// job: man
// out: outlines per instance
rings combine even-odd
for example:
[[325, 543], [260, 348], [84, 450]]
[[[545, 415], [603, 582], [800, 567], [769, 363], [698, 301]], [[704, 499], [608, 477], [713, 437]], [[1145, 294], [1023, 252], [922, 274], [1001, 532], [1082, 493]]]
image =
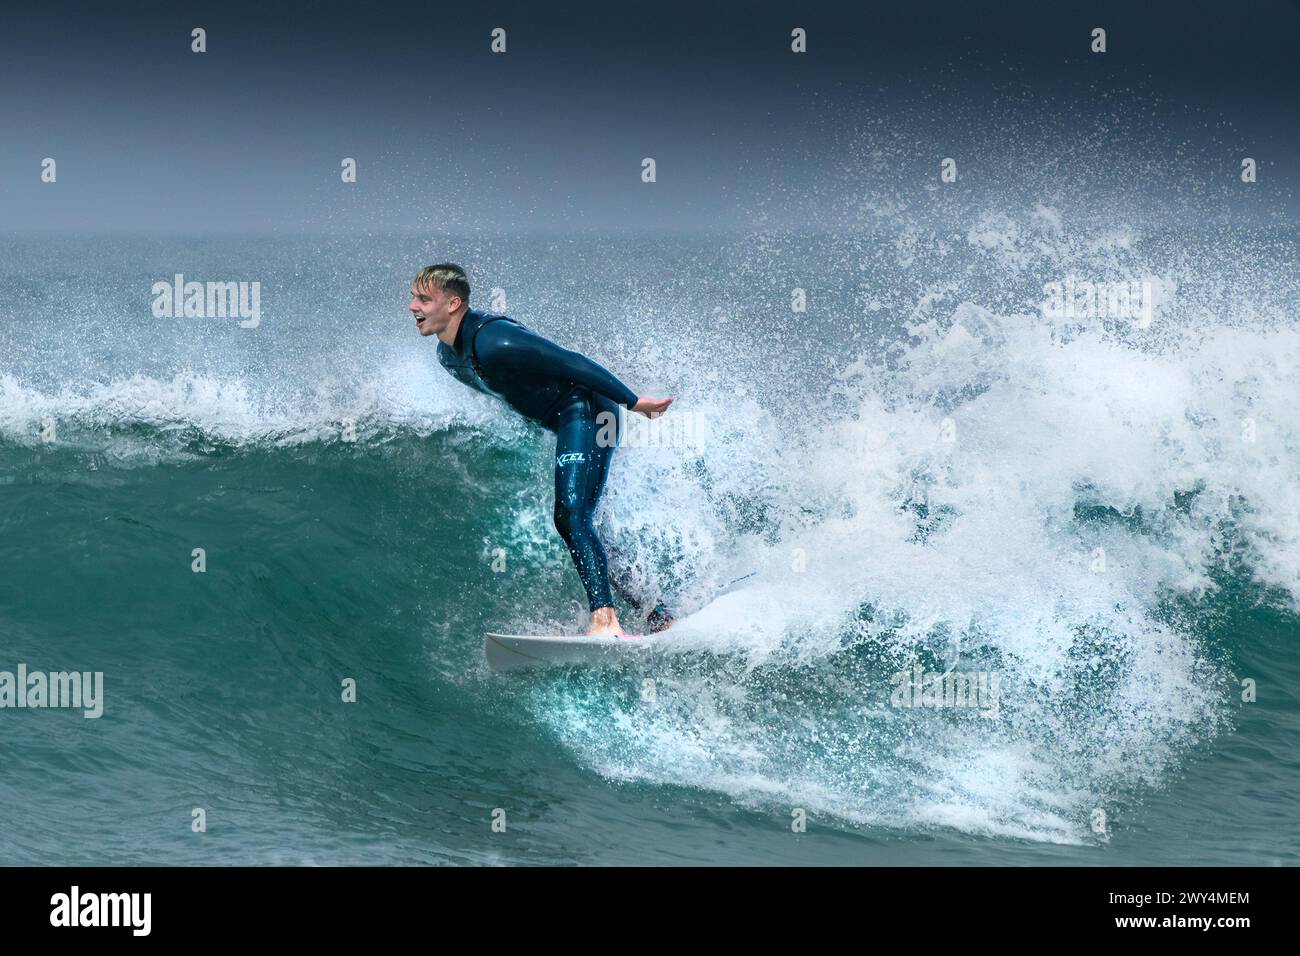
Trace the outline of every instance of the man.
[[[437, 335], [439, 363], [460, 382], [503, 401], [517, 412], [556, 434], [554, 526], [565, 541], [587, 594], [591, 616], [589, 635], [623, 635], [612, 600], [606, 554], [594, 524], [594, 515], [620, 435], [619, 404], [653, 419], [664, 412], [674, 400], [639, 397], [601, 365], [543, 338], [513, 319], [468, 308], [470, 288], [464, 269], [448, 262], [423, 268], [413, 280], [410, 308], [421, 336]], [[662, 603], [655, 606], [646, 627], [652, 633], [666, 628], [673, 620]], [[628, 593], [623, 595], [640, 611], [640, 603]]]

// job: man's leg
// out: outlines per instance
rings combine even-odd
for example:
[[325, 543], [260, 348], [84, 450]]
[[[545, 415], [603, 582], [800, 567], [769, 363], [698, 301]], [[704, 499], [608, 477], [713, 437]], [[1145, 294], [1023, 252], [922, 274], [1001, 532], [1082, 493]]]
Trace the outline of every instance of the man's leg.
[[[591, 454], [592, 465], [588, 473], [588, 486], [586, 496], [587, 508], [594, 517], [604, 490], [613, 456], [621, 437], [621, 424], [617, 405], [604, 396], [592, 395], [592, 406], [595, 413], [594, 439]], [[641, 612], [642, 603], [631, 589], [626, 567], [619, 557], [617, 551], [605, 548], [610, 568], [610, 582], [614, 592], [625, 599], [637, 612]]]
[[595, 404], [589, 392], [579, 391], [555, 414], [556, 448], [554, 522], [557, 530], [566, 544], [588, 597], [589, 607], [593, 614], [593, 630], [621, 633], [613, 608], [606, 555], [594, 524], [594, 509], [603, 487], [613, 447], [598, 447]]
[[[604, 396], [593, 395], [593, 405], [596, 415], [595, 446], [592, 451], [594, 466], [591, 470], [588, 503], [590, 512], [594, 515], [603, 492], [613, 455], [622, 437], [619, 405]], [[626, 563], [620, 560], [616, 551], [609, 553], [611, 567], [610, 582], [614, 590], [630, 604], [639, 617], [645, 614], [646, 599], [633, 588]], [[665, 629], [672, 623], [673, 618], [667, 607], [658, 601], [648, 615], [646, 632], [653, 633]]]

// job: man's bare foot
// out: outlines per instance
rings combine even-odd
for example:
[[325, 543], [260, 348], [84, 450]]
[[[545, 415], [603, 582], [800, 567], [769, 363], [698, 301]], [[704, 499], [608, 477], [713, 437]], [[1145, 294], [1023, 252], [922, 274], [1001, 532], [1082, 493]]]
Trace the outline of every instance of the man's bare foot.
[[587, 632], [587, 636], [621, 636], [625, 633], [618, 621], [615, 609], [611, 607], [603, 607], [592, 612], [590, 626]]

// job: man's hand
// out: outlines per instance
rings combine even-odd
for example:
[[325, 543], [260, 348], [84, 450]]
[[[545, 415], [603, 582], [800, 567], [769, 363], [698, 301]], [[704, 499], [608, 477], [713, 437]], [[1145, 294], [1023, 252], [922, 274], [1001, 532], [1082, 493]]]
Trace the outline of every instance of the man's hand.
[[651, 419], [663, 414], [674, 400], [673, 398], [657, 399], [641, 396], [632, 410], [640, 413]]

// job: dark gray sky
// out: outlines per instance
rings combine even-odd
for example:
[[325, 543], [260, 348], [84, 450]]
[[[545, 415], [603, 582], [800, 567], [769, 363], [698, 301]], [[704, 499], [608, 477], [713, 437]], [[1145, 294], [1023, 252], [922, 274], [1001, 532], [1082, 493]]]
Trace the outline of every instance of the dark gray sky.
[[[934, 181], [940, 156], [971, 157], [971, 182], [1044, 149], [1069, 158], [1071, 134], [1114, 137], [1114, 157], [1185, 155], [1181, 176], [1232, 179], [1242, 154], [1259, 158], [1266, 202], [1294, 206], [1300, 174], [1300, 2], [1260, 0], [1242, 5], [1126, 2], [866, 3], [439, 4], [435, 3], [52, 3], [6, 16], [0, 44], [0, 232], [205, 234], [436, 230], [551, 231], [746, 227], [774, 191], [808, 200], [807, 219], [844, 203], [846, 184], [862, 183], [849, 145], [861, 129], [887, 133], [898, 183]], [[1108, 29], [1108, 54], [1088, 54], [1089, 31], [1096, 25]], [[509, 53], [491, 55], [488, 34], [499, 25], [508, 31]], [[790, 53], [790, 29], [807, 28], [809, 53]], [[360, 182], [340, 183], [339, 162], [356, 157]], [[190, 29], [207, 28], [208, 53], [190, 53]], [[643, 156], [658, 160], [658, 183], [639, 182]], [[40, 161], [58, 160], [58, 184], [39, 182]]]

